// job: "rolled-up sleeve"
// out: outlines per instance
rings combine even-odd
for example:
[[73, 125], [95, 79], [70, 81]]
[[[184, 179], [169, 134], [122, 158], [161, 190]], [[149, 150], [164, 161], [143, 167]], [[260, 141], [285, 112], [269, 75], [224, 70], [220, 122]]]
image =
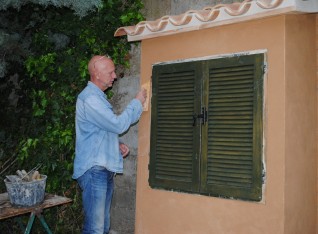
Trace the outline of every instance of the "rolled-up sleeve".
[[89, 96], [84, 102], [84, 111], [86, 119], [90, 122], [97, 125], [100, 128], [106, 131], [112, 132], [118, 134], [125, 132], [129, 128], [131, 124], [135, 123], [139, 118], [142, 112], [142, 105], [140, 101], [134, 98], [128, 105], [122, 113], [118, 115], [114, 114], [111, 106], [107, 100], [103, 100], [103, 98], [96, 95]]

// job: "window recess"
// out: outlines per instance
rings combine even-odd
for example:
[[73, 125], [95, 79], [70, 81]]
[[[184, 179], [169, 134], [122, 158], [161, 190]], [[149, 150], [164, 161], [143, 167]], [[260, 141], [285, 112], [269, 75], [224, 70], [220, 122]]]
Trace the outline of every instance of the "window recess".
[[263, 78], [264, 54], [255, 54], [171, 64], [160, 64], [153, 66], [152, 83], [151, 142], [149, 172], [150, 170], [149, 185], [154, 188], [201, 194], [210, 196], [225, 197], [247, 200], [260, 201], [262, 197], [262, 159], [263, 125]]

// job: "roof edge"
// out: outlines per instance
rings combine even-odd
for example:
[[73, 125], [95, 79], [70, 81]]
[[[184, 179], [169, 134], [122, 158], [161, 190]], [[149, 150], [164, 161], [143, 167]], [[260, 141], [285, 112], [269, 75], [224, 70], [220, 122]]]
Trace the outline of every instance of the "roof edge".
[[230, 4], [220, 4], [210, 7], [206, 7], [202, 10], [191, 10], [179, 15], [164, 16], [154, 21], [143, 21], [134, 26], [119, 27], [113, 36], [122, 36], [127, 35], [129, 41], [138, 41], [146, 39], [175, 34], [185, 32], [214, 27], [224, 25], [242, 22], [261, 18], [290, 13], [314, 13], [318, 12], [318, 0], [244, 0], [243, 2]]

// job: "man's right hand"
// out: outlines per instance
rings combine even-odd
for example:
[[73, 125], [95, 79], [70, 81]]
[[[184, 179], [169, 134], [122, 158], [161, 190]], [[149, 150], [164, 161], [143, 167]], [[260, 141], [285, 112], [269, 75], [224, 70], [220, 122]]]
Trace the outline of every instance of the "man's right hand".
[[143, 90], [140, 90], [136, 96], [136, 100], [137, 98], [142, 104], [142, 106], [145, 102], [147, 97], [147, 90], [145, 89], [141, 89]]

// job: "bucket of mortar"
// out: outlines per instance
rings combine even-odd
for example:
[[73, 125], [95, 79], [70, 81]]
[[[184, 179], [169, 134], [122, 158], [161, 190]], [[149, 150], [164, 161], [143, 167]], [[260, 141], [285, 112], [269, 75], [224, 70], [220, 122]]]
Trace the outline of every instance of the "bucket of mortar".
[[45, 175], [41, 175], [40, 179], [28, 182], [26, 181], [21, 181], [23, 180], [12, 182], [6, 178], [4, 181], [5, 183], [10, 202], [13, 206], [24, 207], [28, 207], [36, 205], [42, 203], [44, 199], [45, 193], [46, 182], [47, 176]]

